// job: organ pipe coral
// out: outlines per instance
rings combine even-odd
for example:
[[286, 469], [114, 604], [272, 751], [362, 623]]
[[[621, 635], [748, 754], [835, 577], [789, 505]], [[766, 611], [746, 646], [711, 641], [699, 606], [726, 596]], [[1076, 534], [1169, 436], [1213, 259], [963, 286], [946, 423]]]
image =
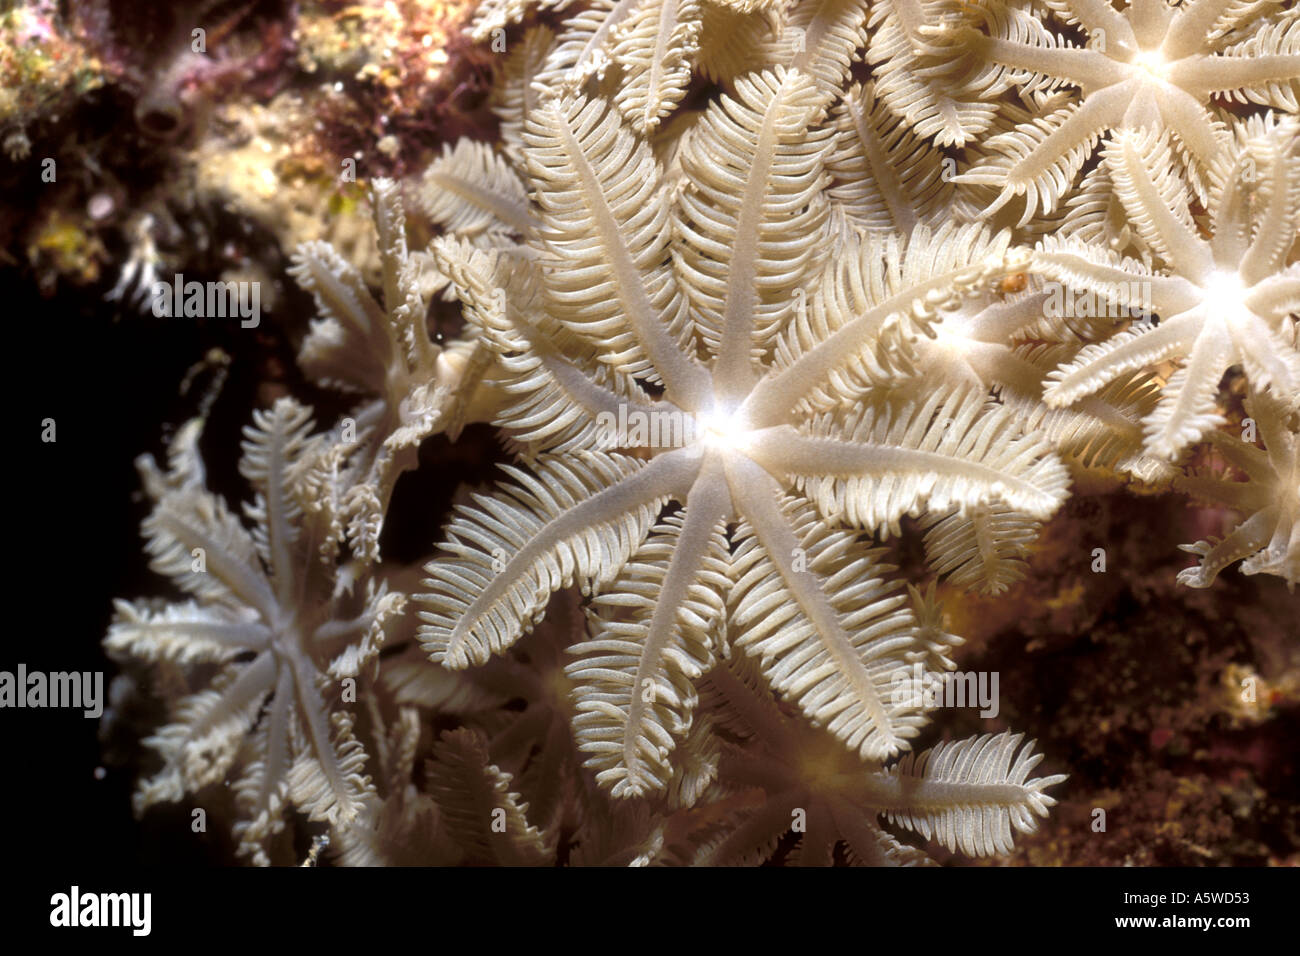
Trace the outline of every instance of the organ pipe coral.
[[[198, 419], [179, 429], [165, 473], [146, 456], [139, 465], [153, 508], [143, 527], [153, 567], [188, 594], [187, 600], [120, 602], [104, 646], [127, 667], [156, 668], [170, 720], [147, 740], [163, 766], [140, 784], [137, 810], [231, 783], [239, 851], [258, 863], [295, 861], [294, 835], [329, 836], [322, 859], [345, 864], [922, 864], [934, 856], [1013, 857], [1081, 782], [1075, 767], [1002, 722], [955, 740], [946, 700], [917, 687], [961, 681], [962, 627], [984, 600], [1003, 618], [1078, 622], [1085, 586], [1053, 580], [1050, 555], [1084, 547], [1074, 510], [1101, 490], [1121, 500], [1176, 491], [1224, 516], [1226, 535], [1194, 533], [1195, 567], [1159, 567], [1173, 604], [1219, 588], [1230, 567], [1294, 584], [1299, 576], [1300, 299], [1300, 55], [1295, 9], [1276, 3], [986, 0], [978, 4], [845, 0], [595, 0], [579, 3], [484, 0], [457, 41], [492, 53], [495, 136], [463, 138], [449, 122], [425, 171], [404, 181], [364, 176], [379, 254], [377, 273], [319, 240], [284, 251], [317, 316], [296, 344], [304, 394], [253, 410], [240, 471], [255, 493], [242, 524], [205, 484]], [[500, 438], [506, 456], [495, 484], [465, 488], [418, 562], [391, 550], [412, 512], [449, 503], [403, 499], [400, 485], [487, 436]], [[339, 56], [320, 20], [300, 34], [307, 59]], [[1030, 716], [1034, 687], [1005, 680], [1006, 711]], [[1176, 555], [1177, 535], [1156, 524], [1143, 545]], [[348, 29], [402, 31], [372, 10]], [[1092, 573], [1121, 557], [1095, 548]]]

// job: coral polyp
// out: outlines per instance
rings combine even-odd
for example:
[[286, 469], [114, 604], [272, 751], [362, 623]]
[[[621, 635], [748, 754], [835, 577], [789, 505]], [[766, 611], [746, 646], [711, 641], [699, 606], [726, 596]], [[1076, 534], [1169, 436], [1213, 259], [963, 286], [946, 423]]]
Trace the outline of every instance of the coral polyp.
[[[107, 0], [73, 23], [35, 1], [0, 22], [35, 52], [4, 54], [0, 128], [11, 163], [37, 163], [58, 137], [51, 114], [107, 83], [157, 175], [129, 174], [106, 142], [71, 174], [66, 153], [22, 253], [41, 288], [89, 287], [126, 322], [197, 323], [200, 344], [161, 463], [141, 455], [148, 565], [180, 594], [142, 580], [134, 600], [117, 600], [103, 648], [125, 675], [109, 722], [155, 715], [132, 759], [145, 823], [166, 803], [209, 808], [241, 861], [383, 865], [1110, 863], [1296, 861], [1294, 831], [1248, 827], [1230, 806], [1248, 787], [1270, 820], [1288, 809], [1272, 772], [1300, 697], [1294, 629], [1300, 568], [1300, 18], [1294, 4], [1151, 0], [651, 0], [182, 4], [154, 29]], [[1084, 843], [1095, 811], [1132, 806], [1111, 840]], [[265, 303], [266, 320], [240, 326], [224, 303]], [[180, 301], [190, 279], [198, 306], [159, 311], [160, 294]]]

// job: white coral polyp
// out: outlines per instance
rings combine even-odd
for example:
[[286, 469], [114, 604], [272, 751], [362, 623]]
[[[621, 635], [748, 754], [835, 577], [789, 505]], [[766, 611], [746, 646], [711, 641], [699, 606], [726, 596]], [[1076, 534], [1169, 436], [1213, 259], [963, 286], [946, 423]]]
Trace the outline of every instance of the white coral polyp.
[[716, 406], [711, 409], [696, 416], [696, 434], [703, 443], [710, 447], [726, 451], [739, 450], [747, 446], [751, 440], [752, 427], [747, 417], [733, 409]]

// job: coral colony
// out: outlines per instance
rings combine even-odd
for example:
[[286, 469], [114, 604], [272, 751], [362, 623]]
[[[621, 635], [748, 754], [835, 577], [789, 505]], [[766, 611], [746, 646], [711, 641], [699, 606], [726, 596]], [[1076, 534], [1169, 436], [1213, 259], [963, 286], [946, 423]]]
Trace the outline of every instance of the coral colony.
[[[316, 312], [296, 351], [311, 387], [345, 397], [341, 416], [283, 389], [246, 414], [240, 505], [213, 490], [200, 449], [205, 414], [175, 428], [165, 460], [136, 462], [151, 508], [142, 528], [151, 568], [184, 598], [116, 600], [106, 651], [167, 704], [135, 796], [138, 814], [164, 802], [200, 807], [220, 785], [240, 858], [262, 864], [316, 860], [342, 864], [932, 864], [934, 855], [1008, 856], [1069, 790], [1066, 773], [1034, 775], [1045, 754], [1013, 729], [920, 745], [940, 708], [995, 719], [1018, 689], [1005, 675], [958, 671], [948, 603], [969, 594], [1016, 599], [1047, 526], [1082, 486], [1127, 495], [1173, 494], [1229, 520], [1199, 540], [1150, 539], [1188, 552], [1175, 594], [1192, 595], [1226, 572], [1300, 580], [1300, 8], [1273, 0], [587, 0], [486, 0], [468, 6], [403, 2], [397, 20], [359, 4], [349, 23], [303, 22], [287, 54], [266, 29], [259, 45], [185, 54], [149, 83], [152, 123], [177, 124], [205, 83], [253, 87], [286, 61], [327, 63], [329, 29], [354, 31], [357, 76], [384, 111], [375, 151], [350, 151], [328, 175], [356, 185], [326, 230], [274, 210], [286, 187], [231, 189], [212, 146], [195, 147], [198, 188], [267, 225]], [[495, 486], [468, 487], [417, 567], [385, 553], [398, 479], [420, 468], [422, 442], [455, 449], [468, 425], [492, 429], [506, 447]], [[274, 335], [281, 315], [248, 273], [204, 285], [165, 267], [156, 224], [137, 219], [131, 293], [157, 316], [214, 315]], [[460, 102], [438, 77], [463, 60], [479, 66], [495, 121], [483, 133], [442, 110], [432, 161], [410, 168], [419, 103], [403, 113], [401, 69], [416, 70], [431, 103]], [[238, 34], [209, 4], [175, 29]], [[328, 89], [291, 110], [343, 122]], [[430, 317], [452, 312], [464, 321], [446, 334]], [[251, 119], [239, 142], [257, 144], [265, 128]], [[95, 698], [71, 693], [63, 706], [96, 707]], [[14, 121], [8, 149], [26, 148]]]

